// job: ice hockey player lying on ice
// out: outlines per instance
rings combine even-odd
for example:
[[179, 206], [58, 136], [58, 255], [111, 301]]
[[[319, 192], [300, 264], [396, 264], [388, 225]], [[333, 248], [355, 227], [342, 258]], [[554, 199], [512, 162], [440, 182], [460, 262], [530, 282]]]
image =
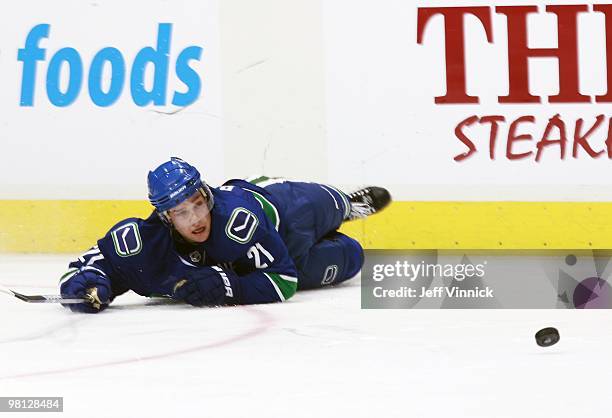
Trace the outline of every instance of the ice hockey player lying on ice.
[[83, 297], [86, 293], [93, 295], [93, 301], [68, 305], [72, 310], [93, 313], [103, 310], [115, 297], [131, 290], [142, 296], [169, 296], [196, 306], [270, 303], [288, 299], [299, 289], [309, 289], [342, 282], [356, 275], [363, 265], [363, 249], [357, 241], [336, 231], [344, 221], [365, 217], [379, 211], [389, 204], [391, 198], [387, 190], [377, 187], [368, 187], [348, 195], [331, 186], [262, 177], [251, 181], [233, 179], [218, 188], [209, 187], [201, 178], [197, 169], [181, 159], [173, 158], [148, 174], [149, 199], [155, 210], [148, 219], [129, 218], [118, 223], [94, 247], [70, 264], [70, 271], [60, 280], [60, 292], [63, 297]]

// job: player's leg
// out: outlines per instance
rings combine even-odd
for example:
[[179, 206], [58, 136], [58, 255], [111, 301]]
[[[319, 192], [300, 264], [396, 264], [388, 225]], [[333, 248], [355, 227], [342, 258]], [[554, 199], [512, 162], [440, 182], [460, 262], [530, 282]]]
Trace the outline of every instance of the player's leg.
[[317, 215], [319, 231], [331, 231], [336, 229], [345, 221], [364, 218], [376, 213], [387, 207], [391, 201], [391, 196], [387, 189], [375, 186], [366, 187], [348, 194], [331, 185], [312, 183], [295, 183], [287, 182], [297, 195], [306, 199], [313, 207]]
[[[343, 221], [364, 218], [380, 211], [389, 205], [391, 201], [391, 196], [387, 189], [376, 186], [371, 186], [363, 188], [348, 194], [333, 186], [323, 184], [286, 181], [280, 178], [274, 178], [259, 176], [251, 181], [266, 189], [279, 198], [288, 203], [288, 213], [302, 212], [304, 205], [312, 206], [317, 210], [319, 217], [319, 223], [324, 234], [338, 228]], [[321, 211], [325, 216], [320, 217]]]
[[[300, 186], [301, 192], [308, 197], [311, 207], [309, 211], [313, 216], [301, 217], [309, 221], [305, 223], [298, 220], [293, 226], [296, 233], [293, 237], [298, 239], [302, 244], [301, 251], [293, 257], [298, 271], [298, 290], [317, 288], [332, 284], [340, 283], [353, 277], [360, 271], [364, 260], [364, 254], [361, 245], [354, 239], [336, 231], [344, 221], [367, 217], [383, 209], [390, 203], [391, 199], [389, 192], [383, 188], [373, 186], [362, 189], [348, 195], [333, 186], [311, 183]], [[315, 242], [305, 238], [313, 225]]]
[[332, 186], [314, 183], [297, 183], [290, 185], [297, 194], [309, 203], [300, 205], [299, 210], [295, 210], [288, 236], [288, 247], [300, 250], [293, 250], [293, 256], [298, 272], [298, 289], [310, 289], [317, 288], [327, 285], [340, 283], [355, 276], [360, 270], [363, 264], [363, 250], [361, 246], [356, 240], [336, 231], [344, 221], [350, 218], [352, 206], [348, 196], [343, 192]]
[[339, 232], [332, 232], [315, 244], [304, 254], [295, 260], [296, 266], [298, 270], [298, 290], [318, 288], [328, 285], [340, 283], [353, 277], [359, 272], [363, 264], [364, 259], [363, 250], [360, 244], [355, 240]]
[[385, 188], [374, 186], [370, 186], [358, 190], [352, 193], [348, 194], [348, 198], [351, 204], [351, 210], [347, 220], [352, 220], [366, 217], [378, 212], [388, 206], [391, 201], [390, 193]]
[[384, 188], [372, 187], [362, 189], [349, 195], [332, 186], [314, 183], [290, 182], [266, 185], [267, 190], [283, 201], [286, 208], [284, 228], [284, 238], [290, 254], [298, 270], [298, 289], [310, 289], [341, 282], [355, 276], [359, 271], [363, 263], [363, 249], [357, 241], [336, 231], [344, 221], [367, 216], [384, 208], [390, 201], [389, 193]]
[[[331, 208], [331, 200], [326, 196], [320, 193], [313, 194], [311, 200], [315, 205], [328, 213], [342, 213], [342, 219], [340, 223], [349, 220], [364, 218], [380, 211], [387, 207], [391, 201], [391, 196], [387, 189], [376, 186], [369, 186], [347, 194], [333, 186], [321, 184], [311, 183], [309, 185], [314, 185], [327, 192], [333, 201], [335, 207]], [[333, 230], [337, 229], [341, 224], [334, 226], [330, 226]], [[333, 222], [338, 222], [335, 216]], [[314, 191], [318, 190], [315, 186]]]
[[331, 231], [335, 231], [350, 215], [351, 205], [346, 194], [331, 186], [316, 183], [294, 182], [285, 182], [266, 185], [265, 189], [275, 196], [285, 209], [284, 218], [281, 222], [281, 227], [286, 234], [289, 242], [287, 242], [292, 257], [302, 254]]

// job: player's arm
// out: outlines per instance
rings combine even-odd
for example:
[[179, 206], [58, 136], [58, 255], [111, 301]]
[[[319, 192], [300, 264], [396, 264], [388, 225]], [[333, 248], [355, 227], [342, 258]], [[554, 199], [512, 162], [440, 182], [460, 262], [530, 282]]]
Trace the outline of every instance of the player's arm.
[[248, 273], [244, 274], [216, 266], [200, 268], [186, 272], [184, 279], [177, 282], [174, 291], [174, 297], [196, 306], [212, 305], [251, 304], [269, 303], [283, 301], [292, 297], [297, 289], [297, 271], [285, 245], [275, 231], [252, 240], [242, 247], [244, 254], [243, 260], [249, 263]]
[[64, 305], [74, 311], [90, 313], [96, 313], [106, 308], [111, 301], [117, 296], [125, 292], [129, 289], [123, 285], [120, 280], [114, 279], [113, 269], [109, 261], [104, 256], [97, 245], [69, 264], [69, 271], [61, 278], [59, 283], [60, 293], [63, 297], [83, 297], [87, 294], [93, 295], [93, 302], [86, 302], [78, 304], [72, 304]]
[[136, 218], [128, 218], [118, 223], [93, 247], [69, 265], [70, 271], [60, 280], [60, 293], [66, 297], [82, 297], [94, 288], [99, 300], [93, 303], [71, 304], [67, 306], [74, 311], [93, 313], [103, 310], [116, 297], [131, 289], [130, 281], [127, 272], [139, 269], [148, 259], [157, 258], [146, 253], [143, 249], [143, 239], [160, 244], [151, 248], [164, 247], [160, 243], [151, 239], [151, 231], [155, 228], [147, 228], [147, 221]]
[[297, 271], [284, 243], [278, 234], [274, 232], [269, 234], [265, 237], [254, 242], [247, 250], [247, 258], [255, 269], [249, 273], [236, 277], [240, 285], [242, 303], [248, 304], [284, 301], [292, 297], [297, 289]]

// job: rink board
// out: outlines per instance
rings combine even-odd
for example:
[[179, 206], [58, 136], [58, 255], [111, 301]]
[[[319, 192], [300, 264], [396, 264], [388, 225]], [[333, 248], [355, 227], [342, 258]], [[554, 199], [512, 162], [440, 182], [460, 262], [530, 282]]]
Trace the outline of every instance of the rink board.
[[[367, 219], [343, 224], [342, 231], [358, 239], [366, 249], [599, 249], [612, 248], [612, 202], [403, 202], [394, 202], [385, 212]], [[92, 200], [6, 200], [0, 202], [0, 252], [47, 253], [73, 253], [83, 251], [91, 246], [117, 222], [128, 217], [147, 217], [152, 207], [145, 201], [128, 200], [122, 201]]]

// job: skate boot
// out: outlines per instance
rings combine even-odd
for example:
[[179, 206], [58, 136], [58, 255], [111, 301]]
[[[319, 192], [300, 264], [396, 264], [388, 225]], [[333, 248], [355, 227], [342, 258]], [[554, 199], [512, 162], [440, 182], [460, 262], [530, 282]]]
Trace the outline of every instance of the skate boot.
[[364, 218], [380, 211], [386, 207], [391, 201], [390, 193], [385, 188], [373, 186], [370, 186], [356, 191], [347, 195], [351, 204], [351, 210], [347, 220], [351, 220]]

